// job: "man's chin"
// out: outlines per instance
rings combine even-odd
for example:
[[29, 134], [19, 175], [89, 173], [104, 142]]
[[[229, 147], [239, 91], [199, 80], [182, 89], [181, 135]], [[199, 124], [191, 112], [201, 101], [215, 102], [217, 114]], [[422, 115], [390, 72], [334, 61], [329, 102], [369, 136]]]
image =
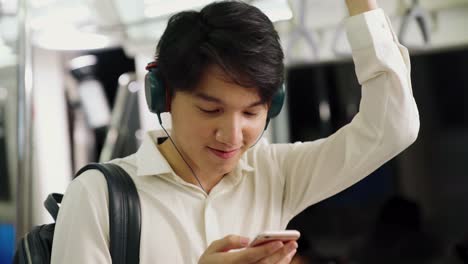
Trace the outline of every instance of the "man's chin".
[[233, 162], [229, 162], [229, 164], [219, 164], [219, 163], [214, 166], [214, 168], [218, 173], [223, 175], [228, 173], [232, 171], [233, 171], [236, 166], [238, 161], [234, 163]]

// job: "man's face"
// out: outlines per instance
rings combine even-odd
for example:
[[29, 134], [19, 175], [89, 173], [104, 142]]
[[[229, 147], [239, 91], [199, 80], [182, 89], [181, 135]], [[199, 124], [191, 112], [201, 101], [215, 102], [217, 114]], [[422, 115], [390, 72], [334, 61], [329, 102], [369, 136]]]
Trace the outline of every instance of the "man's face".
[[229, 81], [229, 79], [219, 67], [213, 66], [207, 68], [199, 84], [193, 92], [176, 92], [173, 98], [171, 106], [172, 122], [172, 135], [178, 147], [195, 171], [209, 175], [223, 175], [233, 170], [243, 153], [254, 144], [264, 129], [268, 109], [267, 104], [262, 103], [256, 90], [243, 87]]

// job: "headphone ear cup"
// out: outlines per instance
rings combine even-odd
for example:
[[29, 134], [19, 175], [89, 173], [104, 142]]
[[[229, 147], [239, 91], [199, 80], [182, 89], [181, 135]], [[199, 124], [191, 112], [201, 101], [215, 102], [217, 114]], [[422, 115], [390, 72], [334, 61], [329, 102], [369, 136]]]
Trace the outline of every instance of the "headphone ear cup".
[[272, 100], [268, 113], [268, 119], [276, 117], [280, 113], [284, 103], [285, 97], [285, 87], [283, 83], [274, 95], [273, 94]]
[[159, 115], [162, 113], [167, 111], [166, 94], [166, 90], [160, 77], [159, 78], [159, 73], [157, 68], [150, 68], [145, 76], [145, 95], [148, 107], [151, 112]]
[[273, 95], [271, 104], [268, 113], [266, 123], [264, 130], [266, 130], [269, 124], [270, 120], [278, 115], [279, 115], [284, 104], [285, 96], [285, 88], [284, 84], [281, 84], [281, 85], [274, 95]]

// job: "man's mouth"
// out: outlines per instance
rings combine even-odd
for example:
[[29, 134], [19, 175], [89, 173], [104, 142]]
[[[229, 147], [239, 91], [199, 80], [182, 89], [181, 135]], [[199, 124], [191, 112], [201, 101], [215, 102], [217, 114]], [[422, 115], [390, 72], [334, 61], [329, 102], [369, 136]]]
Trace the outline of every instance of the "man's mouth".
[[233, 157], [237, 154], [240, 149], [240, 148], [228, 150], [221, 150], [208, 147], [209, 150], [214, 154], [219, 157], [223, 159], [228, 159]]

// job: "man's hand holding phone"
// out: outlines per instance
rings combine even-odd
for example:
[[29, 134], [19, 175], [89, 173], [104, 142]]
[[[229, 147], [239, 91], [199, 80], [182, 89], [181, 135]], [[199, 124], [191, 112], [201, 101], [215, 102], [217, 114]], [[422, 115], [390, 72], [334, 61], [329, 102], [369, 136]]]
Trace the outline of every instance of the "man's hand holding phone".
[[274, 240], [271, 232], [259, 234], [253, 242], [249, 244], [249, 239], [244, 237], [233, 235], [226, 236], [222, 239], [214, 241], [209, 246], [199, 260], [199, 264], [214, 264], [221, 263], [225, 264], [238, 263], [272, 263], [283, 264], [290, 263], [296, 252], [298, 245], [296, 241], [299, 236], [297, 236], [298, 232], [292, 238], [289, 233], [287, 239], [284, 239], [277, 236], [283, 231], [275, 231], [273, 235], [276, 235]]

